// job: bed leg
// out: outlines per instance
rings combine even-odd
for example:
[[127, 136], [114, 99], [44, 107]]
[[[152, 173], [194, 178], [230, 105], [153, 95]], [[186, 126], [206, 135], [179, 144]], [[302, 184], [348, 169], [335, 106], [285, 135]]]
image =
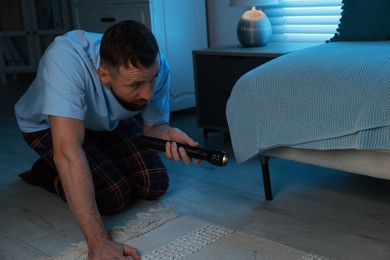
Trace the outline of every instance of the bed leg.
[[270, 177], [268, 161], [269, 161], [269, 156], [260, 155], [260, 159], [262, 172], [263, 178], [264, 188], [265, 196], [266, 200], [271, 200], [273, 199], [272, 192]]

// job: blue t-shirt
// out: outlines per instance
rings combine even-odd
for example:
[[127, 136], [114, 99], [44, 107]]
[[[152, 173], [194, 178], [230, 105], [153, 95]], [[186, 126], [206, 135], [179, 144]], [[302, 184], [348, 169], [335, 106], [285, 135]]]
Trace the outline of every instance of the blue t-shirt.
[[[83, 120], [86, 129], [98, 131], [109, 131], [114, 129], [120, 120], [133, 116], [140, 112], [134, 112], [124, 109], [117, 101], [109, 89], [102, 84], [97, 73], [100, 60], [99, 50], [102, 34], [91, 33], [80, 30], [74, 30], [56, 38], [47, 49], [40, 62], [36, 77], [25, 93], [15, 105], [16, 119], [22, 132], [34, 132], [50, 128], [48, 116], [52, 115]], [[160, 68], [153, 91], [153, 96], [146, 108], [141, 112], [145, 124], [152, 125], [169, 122], [169, 88], [170, 80], [169, 65], [165, 56], [160, 53]]]

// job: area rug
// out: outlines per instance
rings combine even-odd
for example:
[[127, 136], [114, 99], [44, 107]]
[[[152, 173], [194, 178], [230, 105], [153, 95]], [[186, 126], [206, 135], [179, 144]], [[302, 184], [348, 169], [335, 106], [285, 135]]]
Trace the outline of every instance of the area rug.
[[[266, 239], [241, 232], [223, 226], [210, 223], [192, 217], [182, 216], [173, 208], [160, 209], [138, 214], [137, 219], [124, 226], [113, 229], [111, 233], [115, 240], [129, 245], [138, 249], [141, 256], [142, 260], [195, 259], [214, 259], [235, 260], [241, 259], [256, 260], [260, 259], [279, 260], [293, 259], [300, 260], [327, 260], [327, 258], [309, 253], [272, 241]], [[87, 249], [85, 243], [80, 243], [69, 248], [56, 257], [45, 259], [58, 260], [75, 260], [86, 259], [87, 253]]]

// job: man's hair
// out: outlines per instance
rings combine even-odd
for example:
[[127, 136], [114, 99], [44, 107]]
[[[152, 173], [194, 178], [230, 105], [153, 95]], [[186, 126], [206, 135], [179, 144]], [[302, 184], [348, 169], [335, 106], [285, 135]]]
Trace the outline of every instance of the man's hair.
[[101, 41], [100, 54], [101, 64], [107, 67], [110, 71], [114, 69], [116, 70], [120, 67], [128, 68], [130, 64], [137, 68], [144, 67], [142, 68], [147, 68], [155, 63], [159, 50], [157, 42], [152, 32], [143, 24], [132, 20], [125, 20], [127, 21], [122, 21], [112, 26], [106, 30]]

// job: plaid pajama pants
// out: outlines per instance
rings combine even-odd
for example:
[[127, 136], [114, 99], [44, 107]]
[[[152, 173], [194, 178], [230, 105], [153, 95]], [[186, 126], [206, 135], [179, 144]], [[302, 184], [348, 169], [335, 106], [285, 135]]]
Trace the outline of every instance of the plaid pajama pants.
[[[133, 116], [120, 122], [114, 131], [94, 131], [86, 130], [83, 144], [83, 148], [90, 167], [95, 189], [96, 201], [101, 214], [113, 214], [118, 212], [124, 208], [131, 202], [133, 197], [140, 197], [146, 199], [156, 199], [166, 193], [169, 181], [167, 171], [158, 154], [154, 151], [140, 146], [134, 141], [134, 137], [143, 133], [141, 126]], [[51, 131], [49, 129], [30, 133], [23, 133], [24, 138], [30, 147], [36, 151], [44, 160], [48, 165], [55, 169], [55, 165], [53, 159], [53, 152]], [[66, 200], [64, 192], [60, 182], [56, 188], [58, 189], [60, 198]]]

